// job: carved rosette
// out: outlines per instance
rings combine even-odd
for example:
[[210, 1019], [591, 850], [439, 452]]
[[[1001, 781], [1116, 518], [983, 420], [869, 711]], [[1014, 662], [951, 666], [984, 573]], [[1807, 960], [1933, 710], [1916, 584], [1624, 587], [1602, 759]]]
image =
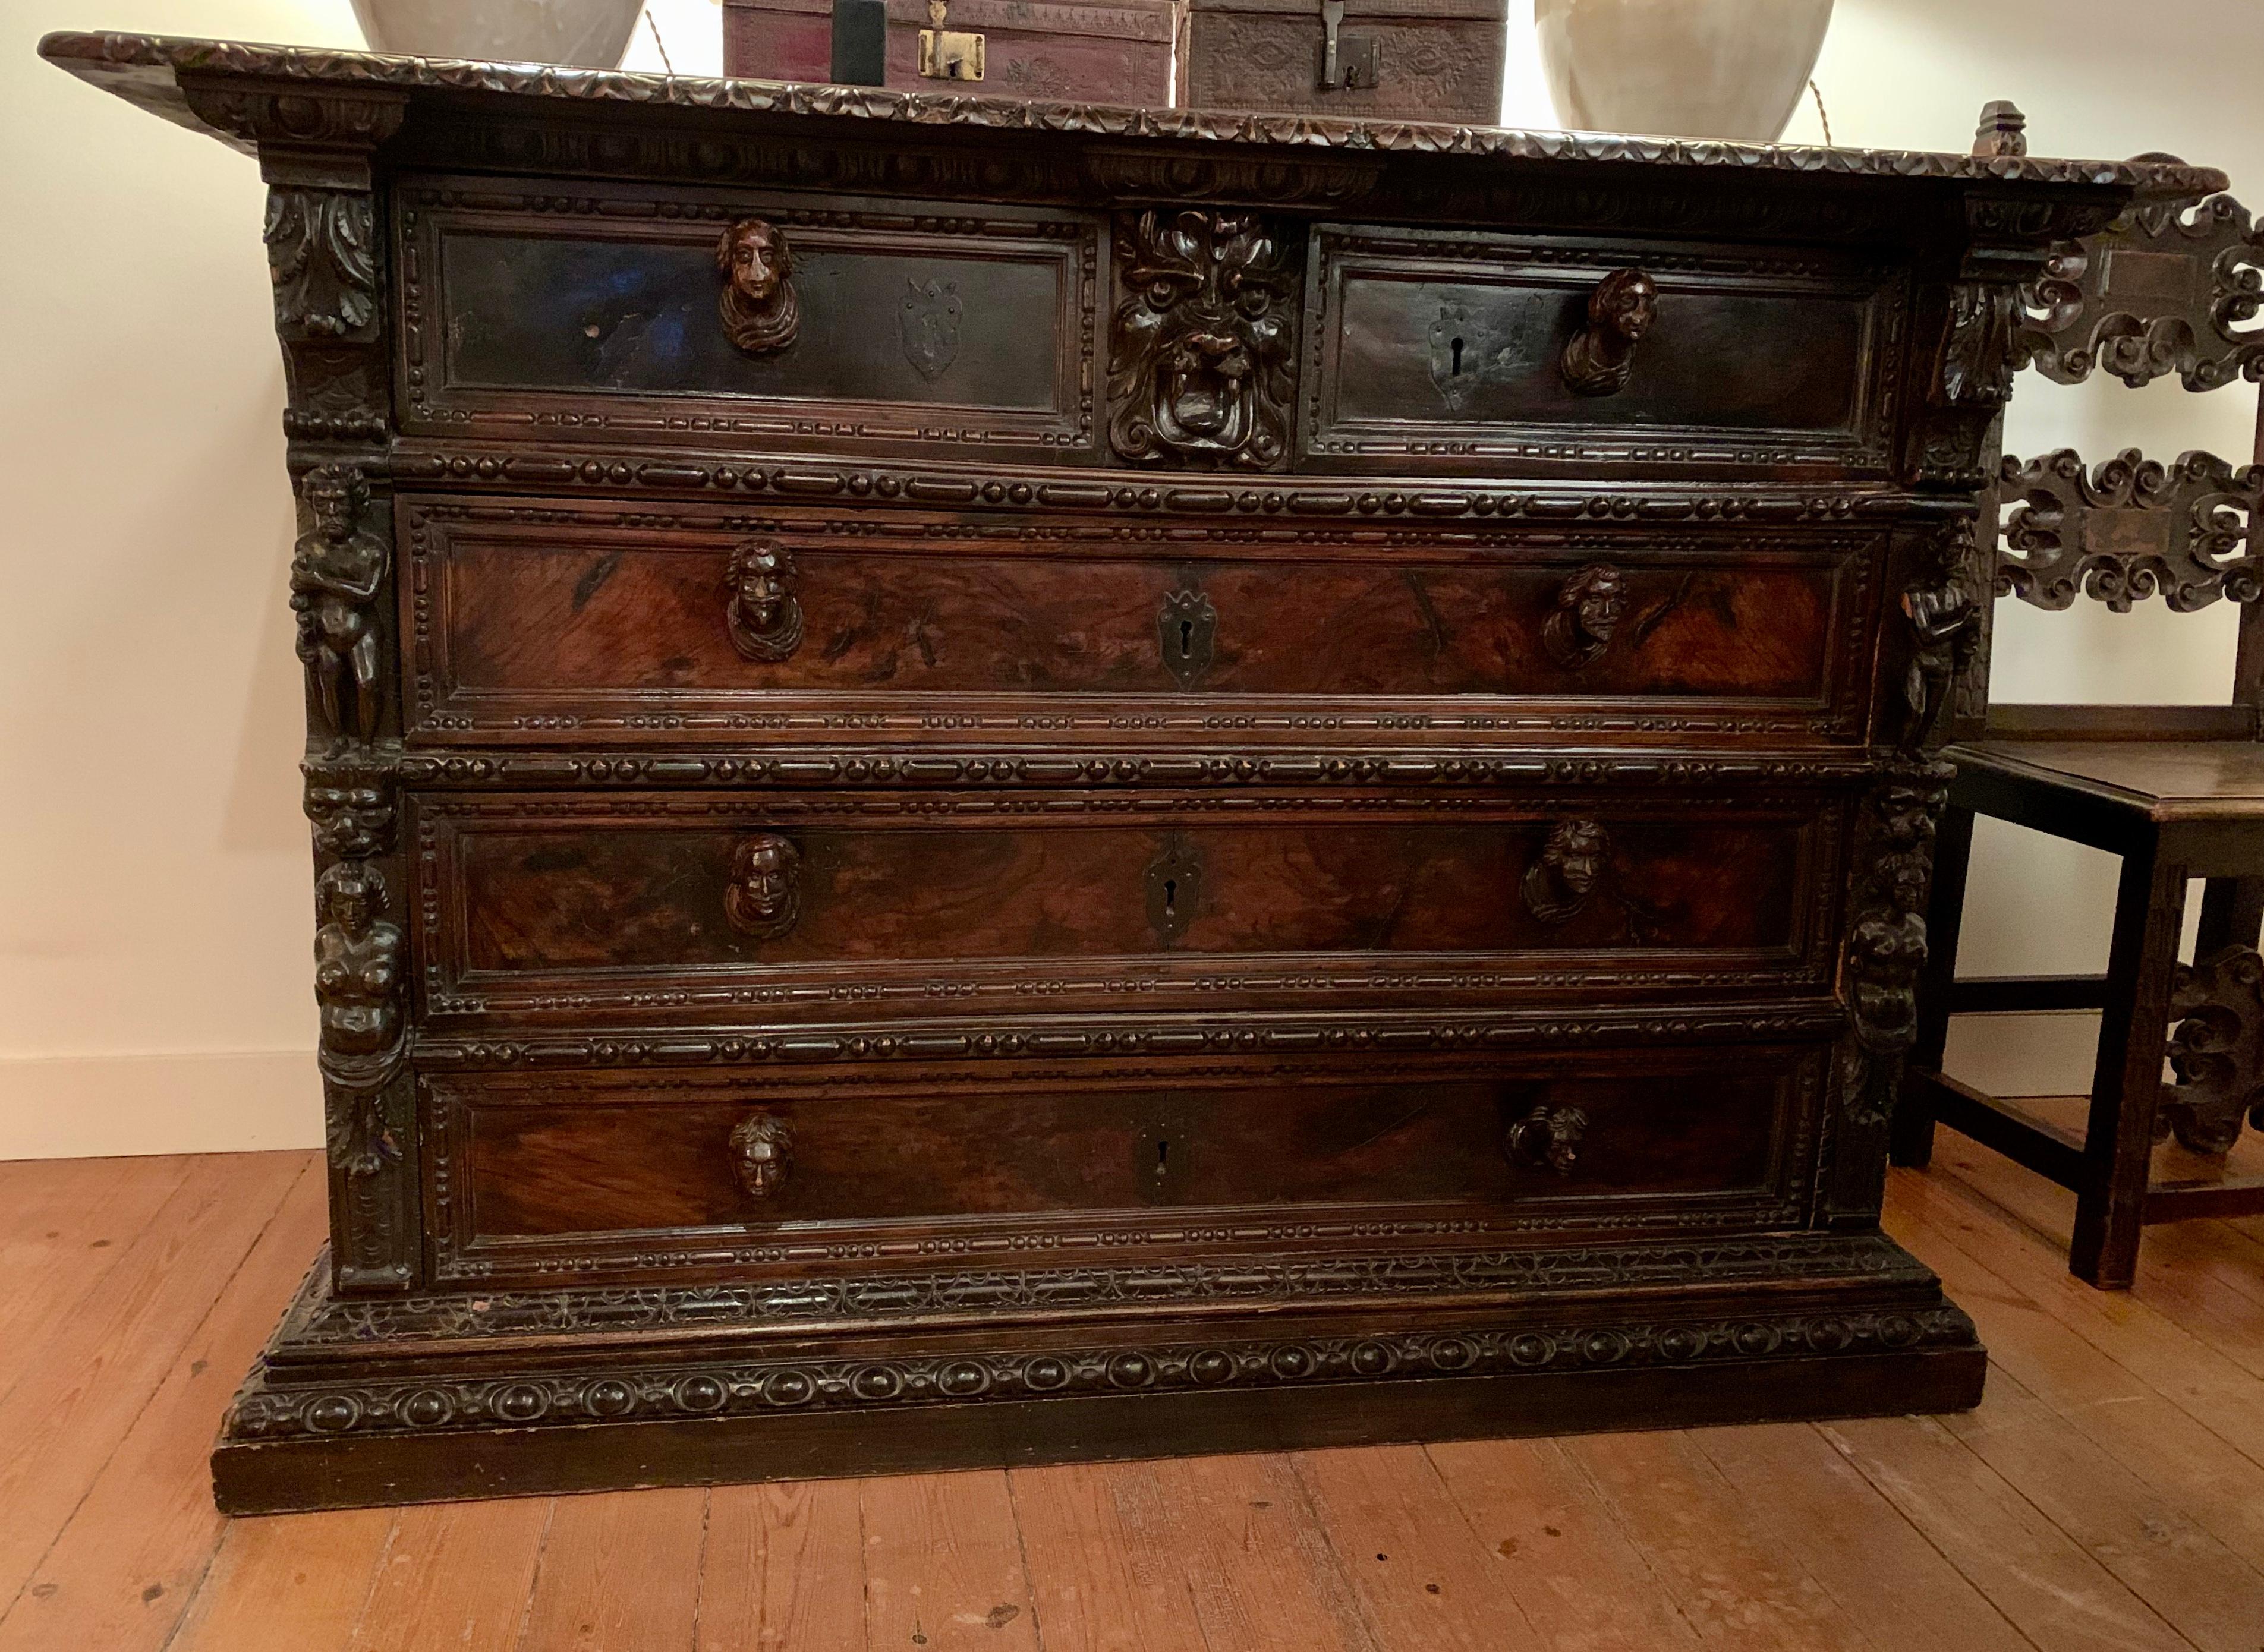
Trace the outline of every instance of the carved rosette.
[[1286, 462], [1291, 405], [1295, 264], [1269, 221], [1245, 212], [1192, 210], [1145, 212], [1119, 219], [1115, 239], [1121, 301], [1114, 315], [1109, 365], [1110, 437], [1117, 456], [1131, 462], [1257, 470], [1275, 469]]
[[2253, 947], [2237, 945], [2177, 969], [2173, 979], [2170, 1010], [2176, 1021], [2167, 1050], [2175, 1082], [2164, 1086], [2155, 1131], [2158, 1140], [2173, 1133], [2191, 1151], [2215, 1156], [2231, 1152], [2245, 1123], [2264, 1129], [2264, 960]]
[[2210, 453], [2188, 452], [2167, 467], [2131, 449], [2090, 470], [2074, 451], [2064, 449], [2026, 462], [2008, 455], [2002, 462], [1998, 497], [2013, 507], [2005, 523], [1994, 589], [2044, 609], [2064, 610], [2082, 593], [2119, 612], [2159, 592], [2173, 611], [2193, 612], [2223, 598], [2246, 604], [2264, 596], [2264, 563], [2256, 550], [2257, 517], [2264, 506], [2264, 467], [2234, 467]]

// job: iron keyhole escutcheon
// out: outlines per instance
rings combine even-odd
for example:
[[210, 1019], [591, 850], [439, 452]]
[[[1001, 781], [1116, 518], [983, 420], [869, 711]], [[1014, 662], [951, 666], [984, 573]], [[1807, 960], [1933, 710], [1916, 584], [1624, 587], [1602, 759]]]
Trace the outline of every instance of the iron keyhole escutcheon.
[[1159, 649], [1165, 667], [1181, 689], [1191, 688], [1210, 666], [1217, 616], [1213, 604], [1200, 590], [1187, 584], [1166, 596], [1158, 612]]
[[1166, 946], [1175, 943], [1186, 931], [1198, 914], [1201, 900], [1202, 869], [1199, 853], [1178, 831], [1172, 832], [1161, 852], [1146, 871], [1146, 903], [1150, 924], [1158, 941]]

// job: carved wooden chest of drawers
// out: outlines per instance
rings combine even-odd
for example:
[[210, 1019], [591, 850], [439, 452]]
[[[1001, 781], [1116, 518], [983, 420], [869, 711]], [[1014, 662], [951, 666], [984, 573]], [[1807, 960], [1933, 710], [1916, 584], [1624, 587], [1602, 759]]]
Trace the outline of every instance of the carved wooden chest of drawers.
[[1970, 533], [1979, 453], [2007, 389], [2021, 300], [2055, 241], [2218, 178], [2183, 167], [1773, 149], [1100, 108], [446, 64], [122, 37], [56, 36], [44, 50], [73, 72], [260, 156], [301, 530], [291, 577], [305, 666], [333, 1242], [232, 1410], [214, 1467], [229, 1509], [1441, 1435], [1955, 1408], [1977, 1397], [1984, 1364], [1969, 1322], [1878, 1228], [1886, 1109], [1907, 1039], [1941, 771], [1926, 750], [1985, 586]]

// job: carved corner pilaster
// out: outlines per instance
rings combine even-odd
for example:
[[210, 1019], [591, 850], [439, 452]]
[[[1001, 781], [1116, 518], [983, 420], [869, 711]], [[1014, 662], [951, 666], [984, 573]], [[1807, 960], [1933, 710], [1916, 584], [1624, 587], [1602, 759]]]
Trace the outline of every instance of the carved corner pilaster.
[[1875, 1221], [1883, 1195], [1889, 1119], [1908, 1052], [1916, 1038], [1918, 984], [1927, 954], [1926, 912], [1931, 888], [1937, 829], [1955, 771], [1922, 752], [1905, 752], [1883, 763], [1861, 803], [1852, 844], [1853, 882], [1840, 972], [1840, 994], [1847, 1017], [1829, 1123], [1829, 1159], [1819, 1179], [1825, 1213], [1833, 1222], [1861, 1225]]
[[409, 942], [396, 917], [406, 890], [407, 871], [398, 850], [398, 747], [355, 744], [304, 762], [305, 801], [317, 861], [315, 989], [320, 1019], [318, 1062], [323, 1083], [335, 1286], [343, 1293], [400, 1291], [421, 1282], [418, 1156], [413, 1079], [407, 1069]]

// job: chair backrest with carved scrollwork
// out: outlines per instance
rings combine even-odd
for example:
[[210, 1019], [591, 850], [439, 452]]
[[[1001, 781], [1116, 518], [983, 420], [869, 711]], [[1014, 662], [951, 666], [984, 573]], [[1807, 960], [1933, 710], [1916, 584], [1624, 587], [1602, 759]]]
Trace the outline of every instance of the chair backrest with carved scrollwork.
[[[2028, 459], [2004, 454], [1982, 506], [1983, 533], [1995, 523], [1994, 591], [2047, 610], [2067, 610], [2080, 595], [2122, 612], [2158, 596], [2174, 612], [2193, 612], [2224, 599], [2241, 605], [2235, 685], [2221, 731], [2264, 737], [2264, 462], [2239, 464], [2198, 451], [2163, 463], [2132, 448], [2093, 466], [2070, 449]], [[2264, 308], [2264, 231], [2230, 194], [2194, 201], [2143, 201], [2100, 234], [2056, 248], [2041, 277], [2023, 292], [2013, 360], [2064, 385], [2081, 382], [2101, 370], [2134, 388], [2174, 374], [2188, 390], [2208, 391], [2242, 380], [2264, 381], [2264, 325], [2251, 325]], [[1957, 694], [1952, 736], [2072, 732], [2091, 708], [2027, 706], [1988, 712], [1986, 641]], [[2001, 114], [1977, 134], [1977, 153], [2000, 152], [2006, 134]], [[2251, 460], [2264, 460], [2263, 411]]]

